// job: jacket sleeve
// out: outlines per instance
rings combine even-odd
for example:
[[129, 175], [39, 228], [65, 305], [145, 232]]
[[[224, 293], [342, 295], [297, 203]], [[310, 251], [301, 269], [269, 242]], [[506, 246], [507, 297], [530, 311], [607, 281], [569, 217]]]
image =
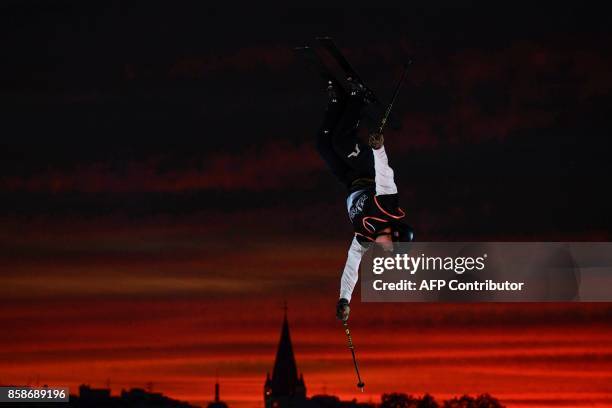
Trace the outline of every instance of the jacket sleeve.
[[378, 149], [373, 149], [375, 173], [376, 195], [380, 195], [397, 194], [397, 187], [394, 181], [394, 170], [388, 165], [388, 160], [384, 146], [383, 146]]
[[363, 255], [367, 250], [359, 243], [355, 237], [354, 237], [349, 248], [346, 263], [341, 277], [340, 298], [346, 299], [350, 302], [353, 290], [358, 280], [358, 275], [360, 262]]

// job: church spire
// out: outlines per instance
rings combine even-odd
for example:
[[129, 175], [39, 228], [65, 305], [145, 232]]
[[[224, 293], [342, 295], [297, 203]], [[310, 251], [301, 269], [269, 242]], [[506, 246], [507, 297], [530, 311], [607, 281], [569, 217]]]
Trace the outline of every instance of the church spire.
[[283, 322], [271, 379], [266, 381], [266, 394], [272, 397], [305, 397], [305, 388], [303, 383], [303, 379], [299, 377], [291, 340], [287, 312], [287, 303], [284, 302], [283, 310], [284, 310]]
[[217, 403], [220, 401], [220, 389], [218, 377], [218, 371], [217, 369], [216, 374], [215, 391], [214, 402]]
[[285, 395], [291, 395], [298, 380], [297, 368], [291, 341], [287, 313], [287, 308], [285, 302], [284, 311], [284, 316], [279, 343], [272, 375], [272, 386], [274, 394]]
[[224, 402], [220, 400], [220, 387], [218, 375], [218, 371], [217, 369], [216, 374], [214, 392], [214, 401], [210, 402], [207, 406], [207, 408], [228, 408], [228, 405]]

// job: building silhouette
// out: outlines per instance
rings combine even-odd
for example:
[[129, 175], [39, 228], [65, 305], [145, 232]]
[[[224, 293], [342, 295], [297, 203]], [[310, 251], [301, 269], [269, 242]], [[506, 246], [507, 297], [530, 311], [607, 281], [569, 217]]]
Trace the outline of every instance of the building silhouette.
[[[360, 402], [355, 399], [343, 400], [333, 395], [314, 395], [308, 398], [303, 376], [298, 370], [291, 340], [286, 305], [285, 308], [280, 337], [272, 373], [267, 372], [264, 387], [264, 398], [265, 408], [435, 408], [505, 408], [501, 402], [489, 394], [483, 394], [476, 397], [465, 395], [438, 403], [432, 395], [414, 396], [402, 393], [383, 394], [379, 403], [371, 402]], [[109, 388], [93, 388], [88, 385], [80, 385], [78, 395], [70, 395], [69, 403], [59, 402], [19, 402], [11, 403], [11, 407], [38, 408], [52, 408], [56, 407], [67, 408], [201, 408], [186, 402], [173, 399], [162, 394], [139, 388], [124, 390], [117, 396], [112, 395]], [[214, 400], [209, 403], [206, 408], [229, 408], [227, 404], [220, 399], [220, 386], [217, 378], [214, 389]], [[347, 357], [347, 368], [350, 361]], [[23, 386], [19, 388], [31, 387]]]
[[264, 398], [265, 408], [290, 408], [309, 406], [306, 397], [306, 388], [302, 374], [298, 375], [297, 366], [291, 341], [286, 306], [285, 307], [284, 316], [281, 333], [273, 369], [271, 377], [268, 371], [264, 387]]
[[305, 383], [302, 373], [298, 375], [298, 371], [291, 340], [286, 306], [281, 330], [281, 334], [271, 377], [268, 371], [264, 385], [264, 398], [265, 408], [375, 408], [375, 404], [358, 402], [354, 399], [350, 401], [343, 401], [332, 395], [315, 395], [309, 398], [307, 396]]
[[215, 383], [214, 400], [207, 405], [207, 408], [228, 408], [228, 405], [224, 402], [220, 400], [220, 388], [218, 378]]

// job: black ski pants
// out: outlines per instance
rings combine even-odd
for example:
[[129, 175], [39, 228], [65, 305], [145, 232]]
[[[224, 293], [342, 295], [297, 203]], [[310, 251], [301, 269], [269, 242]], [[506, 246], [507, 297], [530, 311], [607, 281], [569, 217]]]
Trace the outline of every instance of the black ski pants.
[[371, 148], [358, 138], [358, 129], [364, 101], [360, 95], [348, 95], [344, 93], [335, 101], [330, 101], [326, 110], [323, 123], [317, 134], [317, 150], [331, 171], [340, 182], [349, 188], [355, 179], [364, 178], [374, 179], [375, 175], [373, 155]]

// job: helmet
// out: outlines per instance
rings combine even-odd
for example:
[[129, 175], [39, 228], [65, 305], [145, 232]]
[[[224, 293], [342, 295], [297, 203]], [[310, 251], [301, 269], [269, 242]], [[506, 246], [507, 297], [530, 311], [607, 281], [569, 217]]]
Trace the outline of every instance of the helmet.
[[400, 222], [396, 222], [391, 225], [392, 232], [391, 234], [393, 242], [410, 242], [414, 241], [414, 232], [413, 228], [406, 224]]

